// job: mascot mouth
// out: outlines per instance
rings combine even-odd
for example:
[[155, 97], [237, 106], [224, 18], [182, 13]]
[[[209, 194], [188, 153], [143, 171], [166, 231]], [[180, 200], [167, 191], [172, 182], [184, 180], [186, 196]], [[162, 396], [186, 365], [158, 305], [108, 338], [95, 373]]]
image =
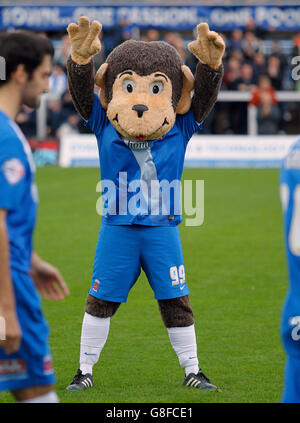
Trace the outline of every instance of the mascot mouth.
[[[167, 118], [165, 118], [163, 124], [153, 132], [151, 134], [147, 135], [139, 134], [138, 136], [134, 136], [132, 139], [139, 141], [143, 141], [148, 137], [154, 134], [158, 131], [165, 125], [169, 125]], [[119, 122], [118, 117], [118, 112], [113, 119], [118, 125], [120, 128], [126, 132], [122, 127]]]

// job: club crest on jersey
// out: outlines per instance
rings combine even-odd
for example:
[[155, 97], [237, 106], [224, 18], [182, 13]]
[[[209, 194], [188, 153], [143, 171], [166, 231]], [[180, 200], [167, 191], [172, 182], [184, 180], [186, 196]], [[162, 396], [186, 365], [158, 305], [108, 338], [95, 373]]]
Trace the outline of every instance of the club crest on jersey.
[[7, 181], [10, 185], [14, 185], [16, 184], [24, 177], [25, 173], [25, 168], [21, 161], [18, 159], [14, 158], [14, 159], [7, 160], [3, 165], [2, 167], [3, 173]]

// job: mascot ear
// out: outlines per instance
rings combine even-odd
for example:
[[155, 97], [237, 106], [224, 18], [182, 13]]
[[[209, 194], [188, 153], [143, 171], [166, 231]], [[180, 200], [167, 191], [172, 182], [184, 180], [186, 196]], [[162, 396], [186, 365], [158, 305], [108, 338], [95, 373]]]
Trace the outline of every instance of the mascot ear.
[[193, 90], [194, 84], [194, 77], [190, 69], [190, 68], [185, 65], [184, 65], [180, 68], [182, 69], [183, 79], [183, 83], [181, 97], [179, 101], [178, 105], [176, 109], [176, 113], [180, 114], [184, 114], [188, 112], [191, 106], [191, 91]]
[[104, 109], [107, 109], [108, 103], [105, 93], [105, 75], [107, 70], [108, 64], [104, 62], [98, 70], [95, 77], [95, 82], [98, 87], [100, 87], [99, 99], [101, 104]]

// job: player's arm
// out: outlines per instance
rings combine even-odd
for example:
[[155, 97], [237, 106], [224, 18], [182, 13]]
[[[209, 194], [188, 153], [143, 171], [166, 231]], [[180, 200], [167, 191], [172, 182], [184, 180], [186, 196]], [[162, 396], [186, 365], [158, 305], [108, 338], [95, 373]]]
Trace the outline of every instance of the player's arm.
[[5, 349], [6, 353], [10, 354], [17, 351], [19, 349], [21, 338], [21, 332], [16, 313], [16, 309], [14, 293], [10, 270], [9, 257], [9, 243], [7, 231], [6, 220], [7, 211], [3, 209], [0, 209], [0, 316], [4, 318], [6, 330], [5, 334], [6, 340], [0, 340], [0, 346]]
[[30, 274], [34, 281], [36, 287], [39, 292], [45, 299], [60, 300], [64, 299], [65, 297], [69, 295], [69, 290], [62, 276], [57, 268], [41, 259], [36, 252], [33, 252], [32, 256]]
[[225, 44], [221, 36], [214, 31], [210, 31], [207, 23], [200, 23], [197, 28], [198, 35], [197, 39], [188, 45], [189, 50], [192, 52], [199, 61], [196, 68], [194, 90], [194, 94], [192, 100], [192, 106], [195, 118], [197, 122], [201, 122], [208, 116], [217, 100], [217, 98], [223, 78], [224, 71], [222, 63], [222, 59], [225, 49]]
[[80, 115], [87, 121], [92, 112], [94, 99], [94, 66], [92, 57], [101, 50], [101, 44], [99, 38], [99, 34], [102, 27], [100, 23], [96, 21], [93, 22], [91, 26], [87, 17], [80, 17], [78, 25], [71, 23], [67, 28], [71, 44], [71, 54], [67, 62], [67, 66], [69, 89], [75, 106]]

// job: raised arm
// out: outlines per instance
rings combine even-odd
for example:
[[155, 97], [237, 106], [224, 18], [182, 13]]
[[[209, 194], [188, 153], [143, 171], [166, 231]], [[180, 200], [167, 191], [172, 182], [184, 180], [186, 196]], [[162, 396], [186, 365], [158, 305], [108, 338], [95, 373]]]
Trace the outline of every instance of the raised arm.
[[208, 116], [216, 102], [222, 81], [224, 71], [222, 63], [222, 59], [225, 49], [225, 45], [224, 41], [220, 35], [213, 31], [210, 31], [207, 23], [202, 23], [197, 26], [197, 31], [198, 35], [196, 40], [188, 44], [189, 50], [196, 56], [199, 61], [196, 68], [194, 90], [194, 94], [192, 100], [192, 106], [195, 117], [198, 122], [200, 122]]
[[69, 88], [73, 101], [75, 107], [81, 116], [87, 120], [91, 114], [94, 100], [94, 69], [92, 57], [101, 50], [101, 44], [99, 38], [99, 34], [102, 28], [101, 24], [97, 21], [93, 21], [91, 26], [88, 17], [79, 17], [78, 25], [72, 22], [67, 29], [71, 44], [71, 54], [67, 62], [67, 67]]

